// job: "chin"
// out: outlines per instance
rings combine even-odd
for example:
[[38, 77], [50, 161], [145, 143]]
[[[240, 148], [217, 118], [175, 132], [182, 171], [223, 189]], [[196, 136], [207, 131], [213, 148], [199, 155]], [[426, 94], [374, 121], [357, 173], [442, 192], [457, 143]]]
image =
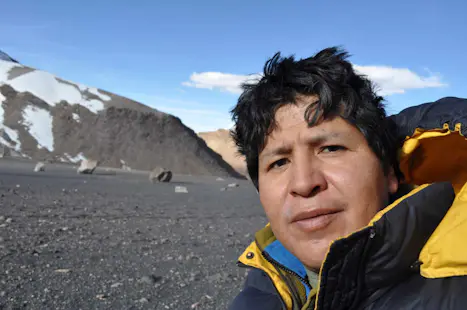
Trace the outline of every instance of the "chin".
[[[325, 240], [317, 242], [308, 242], [303, 246], [301, 248], [296, 255], [299, 260], [306, 266], [309, 268], [319, 270], [321, 265], [325, 258], [329, 249], [330, 241], [326, 242]], [[310, 250], [300, 251], [304, 248], [308, 249]]]

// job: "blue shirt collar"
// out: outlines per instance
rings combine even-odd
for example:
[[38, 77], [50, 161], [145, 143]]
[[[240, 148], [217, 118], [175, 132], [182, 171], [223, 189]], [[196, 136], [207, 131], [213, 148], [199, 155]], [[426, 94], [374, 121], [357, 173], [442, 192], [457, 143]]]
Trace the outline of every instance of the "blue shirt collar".
[[[301, 277], [305, 279], [307, 278], [307, 274], [304, 265], [290, 252], [278, 241], [280, 240], [276, 240], [268, 245], [264, 250], [268, 255], [280, 264], [299, 275]], [[307, 298], [310, 291], [309, 286], [304, 283], [306, 290]]]

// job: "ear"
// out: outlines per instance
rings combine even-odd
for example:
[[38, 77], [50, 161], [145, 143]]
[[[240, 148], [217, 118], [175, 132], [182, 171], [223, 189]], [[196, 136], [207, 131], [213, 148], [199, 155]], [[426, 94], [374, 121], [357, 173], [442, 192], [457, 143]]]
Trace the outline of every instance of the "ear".
[[388, 172], [387, 176], [387, 180], [388, 190], [390, 195], [395, 194], [399, 188], [399, 182], [393, 168], [391, 167]]

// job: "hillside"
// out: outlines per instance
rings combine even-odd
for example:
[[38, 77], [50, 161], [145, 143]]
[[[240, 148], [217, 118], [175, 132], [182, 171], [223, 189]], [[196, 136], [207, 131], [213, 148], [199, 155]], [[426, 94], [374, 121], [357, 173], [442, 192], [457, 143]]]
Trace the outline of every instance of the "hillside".
[[212, 132], [202, 132], [197, 134], [203, 139], [204, 139], [207, 145], [216, 152], [220, 154], [224, 160], [232, 166], [236, 171], [245, 176], [247, 176], [247, 170], [245, 161], [244, 157], [240, 155], [237, 151], [236, 145], [230, 135], [228, 130], [220, 129]]
[[85, 158], [96, 159], [103, 165], [120, 168], [122, 161], [134, 169], [149, 170], [159, 165], [180, 174], [232, 176], [239, 177], [238, 173], [189, 128], [182, 123], [179, 118], [159, 111], [142, 104], [106, 91], [64, 80], [49, 73], [25, 66], [16, 62], [5, 53], [1, 53], [0, 64], [0, 147], [6, 148], [10, 155], [30, 158], [36, 160], [52, 160], [72, 163], [76, 163]]

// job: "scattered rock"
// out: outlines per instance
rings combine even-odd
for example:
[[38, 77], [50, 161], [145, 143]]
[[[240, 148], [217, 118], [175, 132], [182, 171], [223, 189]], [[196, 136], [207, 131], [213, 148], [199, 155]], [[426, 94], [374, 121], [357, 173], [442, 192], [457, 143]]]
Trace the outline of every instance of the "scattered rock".
[[224, 179], [220, 177], [216, 178], [216, 181], [224, 181]]
[[147, 303], [150, 301], [148, 299], [143, 297], [144, 298], [139, 299], [138, 302], [143, 303]]
[[80, 165], [77, 170], [77, 173], [82, 174], [92, 174], [97, 167], [98, 163], [98, 161], [96, 160], [91, 160], [86, 159], [82, 160]]
[[188, 191], [186, 187], [182, 186], [176, 186], [175, 189], [175, 193], [188, 193]]
[[7, 223], [12, 223], [13, 221], [13, 219], [12, 218], [8, 218], [4, 221]]
[[226, 186], [229, 188], [234, 188], [239, 186], [239, 184], [235, 183], [231, 183]]
[[201, 278], [201, 273], [199, 272], [192, 272], [190, 275], [189, 281], [192, 282], [201, 280], [202, 276]]
[[38, 162], [35, 167], [34, 170], [34, 172], [40, 172], [45, 171], [45, 163], [41, 162]]
[[158, 167], [151, 171], [151, 172], [149, 176], [149, 180], [153, 183], [158, 182], [170, 182], [172, 178], [172, 172], [169, 170], [165, 169], [161, 167]]
[[127, 165], [127, 163], [123, 160], [121, 159], [120, 161], [121, 165], [121, 169], [125, 171], [131, 171], [131, 167]]
[[217, 273], [213, 275], [207, 277], [208, 282], [211, 283], [217, 282], [221, 282], [222, 278], [223, 280], [223, 275], [221, 273]]
[[200, 306], [205, 303], [208, 302], [212, 301], [212, 297], [208, 295], [205, 295], [201, 297], [200, 301], [197, 302], [191, 305], [191, 309], [199, 309]]
[[221, 191], [226, 191], [226, 188], [224, 187], [219, 190]]
[[158, 282], [162, 279], [162, 277], [153, 275], [148, 275], [150, 276], [143, 276], [139, 281], [139, 282], [147, 284], [154, 284]]
[[99, 300], [106, 300], [108, 296], [104, 294], [99, 294], [95, 296], [97, 297], [96, 298]]
[[116, 288], [123, 285], [122, 283], [118, 282], [113, 284], [109, 287], [113, 288]]
[[55, 272], [57, 273], [61, 273], [66, 274], [71, 272], [71, 270], [69, 269], [56, 269]]

